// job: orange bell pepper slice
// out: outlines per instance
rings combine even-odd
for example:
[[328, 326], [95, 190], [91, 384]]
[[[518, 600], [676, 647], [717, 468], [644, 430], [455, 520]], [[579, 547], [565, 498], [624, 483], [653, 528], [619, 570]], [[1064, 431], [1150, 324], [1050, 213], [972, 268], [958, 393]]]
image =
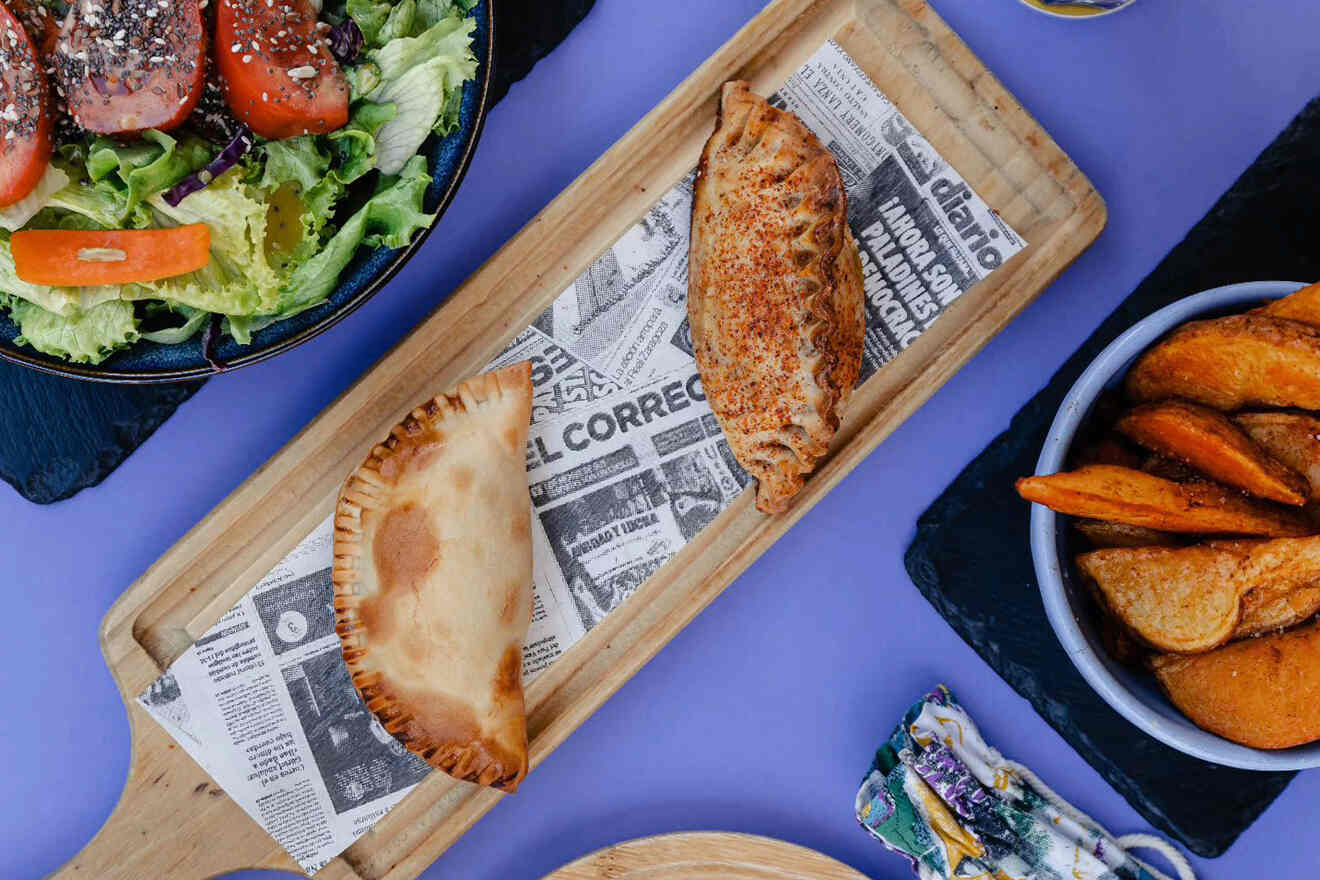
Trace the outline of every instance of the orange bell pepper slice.
[[205, 267], [210, 262], [210, 229], [205, 223], [164, 229], [92, 231], [76, 230], [33, 230], [14, 232], [10, 243], [18, 278], [29, 283], [52, 286], [92, 286], [150, 282], [180, 275]]

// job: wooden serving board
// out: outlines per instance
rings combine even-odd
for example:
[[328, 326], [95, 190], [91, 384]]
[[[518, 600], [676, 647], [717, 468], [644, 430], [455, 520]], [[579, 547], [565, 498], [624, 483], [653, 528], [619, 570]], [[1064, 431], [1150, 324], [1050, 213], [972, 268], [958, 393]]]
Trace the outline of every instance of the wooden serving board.
[[547, 875], [543, 880], [698, 880], [866, 880], [865, 876], [845, 865], [812, 850], [770, 838], [726, 832], [685, 832], [639, 839], [600, 850]]
[[[927, 399], [1094, 240], [1106, 222], [1104, 203], [1074, 164], [923, 0], [775, 0], [663, 101], [455, 292], [449, 300], [188, 534], [131, 587], [107, 614], [101, 630], [102, 648], [128, 708], [134, 742], [130, 773], [121, 801], [97, 837], [59, 873], [69, 878], [205, 877], [250, 866], [297, 870], [291, 858], [231, 801], [135, 702], [135, 697], [331, 512], [342, 479], [413, 405], [479, 370], [693, 167], [714, 123], [720, 86], [729, 79], [746, 78], [759, 93], [770, 94], [825, 41], [833, 36], [936, 148], [1030, 244], [984, 282], [962, 296], [937, 323], [855, 393], [831, 455], [787, 514], [772, 518], [757, 513], [747, 492], [528, 688], [531, 765], [536, 766], [751, 563]], [[416, 877], [502, 796], [434, 774], [318, 876], [378, 880]]]

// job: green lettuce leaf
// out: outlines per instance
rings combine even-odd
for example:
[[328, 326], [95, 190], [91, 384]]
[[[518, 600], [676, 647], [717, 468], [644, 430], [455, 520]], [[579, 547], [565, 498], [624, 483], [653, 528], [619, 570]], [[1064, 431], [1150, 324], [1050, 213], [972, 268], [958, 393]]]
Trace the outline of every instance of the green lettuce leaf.
[[169, 227], [199, 223], [208, 224], [211, 232], [211, 260], [208, 266], [192, 273], [134, 286], [125, 298], [163, 299], [202, 310], [227, 314], [257, 314], [272, 312], [279, 304], [280, 278], [268, 262], [265, 249], [267, 206], [265, 202], [248, 195], [238, 168], [219, 176], [208, 186], [182, 200], [177, 207], [169, 206], [159, 194], [147, 198], [157, 227]]
[[[377, 66], [381, 81], [366, 97], [370, 103], [395, 105], [398, 113], [375, 133], [375, 164], [383, 174], [398, 174], [407, 160], [415, 155], [426, 137], [438, 127], [444, 129], [457, 120], [453, 94], [461, 91], [463, 83], [475, 76], [477, 64], [471, 46], [475, 20], [451, 15], [415, 37], [400, 37], [371, 52], [369, 60]], [[444, 118], [448, 106], [451, 119]]]
[[379, 69], [375, 64], [368, 61], [364, 61], [350, 67], [344, 71], [350, 87], [350, 103], [355, 104], [376, 88], [380, 83]]
[[363, 242], [367, 247], [402, 248], [409, 244], [417, 230], [429, 227], [437, 215], [425, 213], [422, 208], [426, 192], [432, 181], [424, 156], [415, 156], [405, 166], [399, 176], [383, 178], [377, 192], [364, 207], [366, 215]]
[[116, 350], [129, 346], [140, 338], [133, 305], [123, 301], [110, 301], [67, 315], [54, 314], [24, 299], [11, 302], [11, 316], [21, 332], [15, 340], [18, 344], [26, 344], [46, 354], [67, 359], [75, 363], [96, 364], [102, 361]]
[[321, 150], [312, 136], [302, 136], [285, 140], [268, 142], [262, 145], [265, 155], [264, 170], [258, 184], [262, 189], [273, 190], [285, 183], [295, 182], [304, 190], [310, 190], [321, 182], [330, 165], [330, 156]]
[[476, 4], [477, 0], [417, 0], [417, 13], [415, 18], [419, 32], [433, 26], [442, 20], [453, 16], [466, 17]]
[[23, 199], [0, 210], [0, 229], [15, 231], [21, 228], [39, 212], [44, 209], [54, 194], [69, 185], [69, 176], [54, 164], [49, 164], [35, 188]]
[[377, 36], [377, 44], [384, 45], [394, 40], [413, 35], [417, 9], [416, 0], [402, 0], [402, 2], [395, 3], [389, 12]]
[[150, 211], [142, 204], [130, 211], [126, 210], [127, 200], [122, 194], [97, 188], [82, 182], [75, 181], [53, 194], [47, 203], [47, 208], [61, 209], [74, 217], [83, 218], [90, 223], [56, 221], [54, 228], [143, 228], [150, 224]]
[[121, 221], [135, 211], [148, 197], [168, 189], [190, 174], [206, 166], [212, 158], [212, 148], [199, 138], [189, 137], [181, 141], [155, 129], [140, 133], [140, 139], [130, 144], [123, 144], [109, 138], [99, 137], [89, 146], [86, 161], [87, 174], [98, 190], [107, 195], [121, 199]]
[[459, 129], [463, 93], [462, 87], [449, 90], [439, 116], [433, 128], [434, 133], [442, 137], [446, 137]]
[[[330, 172], [331, 155], [320, 148], [315, 137], [305, 136], [263, 145], [266, 159], [263, 173], [256, 185], [264, 192], [264, 199], [269, 206], [266, 254], [279, 272], [286, 273], [312, 255], [319, 247], [321, 233], [333, 216], [335, 205], [344, 193], [344, 186], [337, 173]], [[290, 236], [282, 227], [287, 224], [297, 224], [296, 235]], [[288, 243], [291, 237], [297, 239], [291, 248]], [[278, 224], [280, 228], [271, 228], [269, 224]]]
[[414, 37], [446, 19], [465, 17], [476, 4], [476, 0], [401, 0], [397, 2], [365, 0], [347, 0], [345, 12], [354, 19], [364, 34], [366, 49], [378, 48], [399, 37]]
[[372, 0], [347, 0], [345, 7], [347, 13], [355, 22], [364, 35], [365, 45], [372, 47], [379, 45], [380, 34], [390, 15], [393, 4], [387, 0], [383, 2], [372, 2]]
[[378, 49], [372, 50], [367, 57], [376, 64], [383, 82], [397, 79], [412, 68], [436, 59], [444, 59], [466, 71], [465, 80], [476, 75], [476, 60], [471, 51], [471, 39], [476, 23], [472, 18], [446, 17], [415, 36], [396, 39]]
[[176, 304], [162, 304], [162, 306], [169, 305], [168, 311], [176, 313], [185, 319], [182, 324], [151, 331], [141, 331], [140, 339], [167, 345], [178, 344], [189, 340], [204, 328], [211, 318], [211, 313]]
[[252, 335], [258, 331], [280, 320], [282, 316], [276, 315], [242, 316], [231, 315], [224, 318], [222, 325], [222, 331], [230, 335], [241, 345], [250, 345]]
[[353, 109], [346, 126], [326, 136], [336, 151], [339, 167], [333, 172], [337, 180], [346, 185], [360, 178], [375, 168], [377, 163], [377, 136], [381, 129], [395, 118], [398, 112], [395, 104], [385, 103], [359, 102]]
[[399, 177], [383, 179], [381, 189], [344, 223], [319, 252], [296, 269], [282, 289], [278, 314], [280, 318], [288, 317], [323, 302], [336, 285], [340, 274], [351, 260], [360, 244], [378, 245], [394, 249], [406, 245], [417, 230], [428, 227], [436, 215], [422, 212], [422, 202], [431, 180], [424, 157], [415, 156], [406, 163]]

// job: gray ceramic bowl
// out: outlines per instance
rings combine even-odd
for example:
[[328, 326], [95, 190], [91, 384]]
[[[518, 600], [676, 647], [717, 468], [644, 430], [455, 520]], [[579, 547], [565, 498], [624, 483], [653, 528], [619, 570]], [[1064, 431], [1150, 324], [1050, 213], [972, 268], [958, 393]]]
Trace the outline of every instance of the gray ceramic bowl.
[[[1040, 505], [1032, 505], [1030, 530], [1033, 561], [1047, 616], [1058, 638], [1082, 676], [1108, 704], [1143, 731], [1179, 751], [1218, 764], [1252, 770], [1291, 770], [1320, 766], [1320, 742], [1275, 752], [1241, 746], [1196, 727], [1169, 702], [1151, 676], [1113, 661], [1104, 650], [1085, 586], [1075, 577], [1067, 550], [1068, 518]], [[1135, 359], [1155, 341], [1185, 321], [1246, 310], [1266, 300], [1281, 298], [1303, 286], [1296, 282], [1261, 281], [1216, 288], [1182, 299], [1143, 319], [1111, 343], [1085, 371], [1070, 390], [1051, 425], [1035, 474], [1048, 475], [1064, 469], [1072, 441], [1102, 391], [1118, 385]]]

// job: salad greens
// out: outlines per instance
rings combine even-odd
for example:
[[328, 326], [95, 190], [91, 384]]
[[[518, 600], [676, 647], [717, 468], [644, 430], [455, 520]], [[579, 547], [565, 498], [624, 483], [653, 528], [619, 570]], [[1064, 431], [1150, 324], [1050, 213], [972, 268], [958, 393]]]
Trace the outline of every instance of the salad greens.
[[[20, 329], [19, 343], [74, 362], [94, 364], [141, 339], [170, 345], [187, 341], [220, 316], [222, 330], [244, 345], [257, 330], [324, 302], [360, 246], [399, 248], [436, 219], [421, 208], [431, 178], [419, 147], [431, 132], [446, 136], [456, 130], [463, 84], [477, 74], [471, 45], [475, 22], [467, 15], [476, 0], [350, 0], [324, 9], [321, 18], [339, 27], [351, 19], [363, 36], [360, 55], [344, 68], [352, 90], [349, 125], [331, 133], [258, 143], [231, 169], [213, 178], [205, 168], [226, 148], [185, 127], [170, 133], [148, 130], [129, 144], [94, 136], [62, 144], [37, 189], [24, 201], [0, 211], [0, 305]], [[10, 247], [10, 233], [19, 229], [119, 229], [171, 227], [205, 222], [211, 229], [211, 263], [197, 272], [148, 283], [70, 289], [31, 284], [18, 279]], [[193, 174], [206, 183], [171, 206], [166, 193]], [[376, 181], [351, 186], [374, 172]]]
[[20, 329], [19, 344], [27, 344], [44, 352], [66, 358], [74, 362], [91, 363], [99, 362], [119, 347], [131, 344], [140, 337], [132, 303], [120, 300], [110, 300], [66, 316], [48, 311], [30, 302], [15, 298], [10, 307], [10, 315]]

